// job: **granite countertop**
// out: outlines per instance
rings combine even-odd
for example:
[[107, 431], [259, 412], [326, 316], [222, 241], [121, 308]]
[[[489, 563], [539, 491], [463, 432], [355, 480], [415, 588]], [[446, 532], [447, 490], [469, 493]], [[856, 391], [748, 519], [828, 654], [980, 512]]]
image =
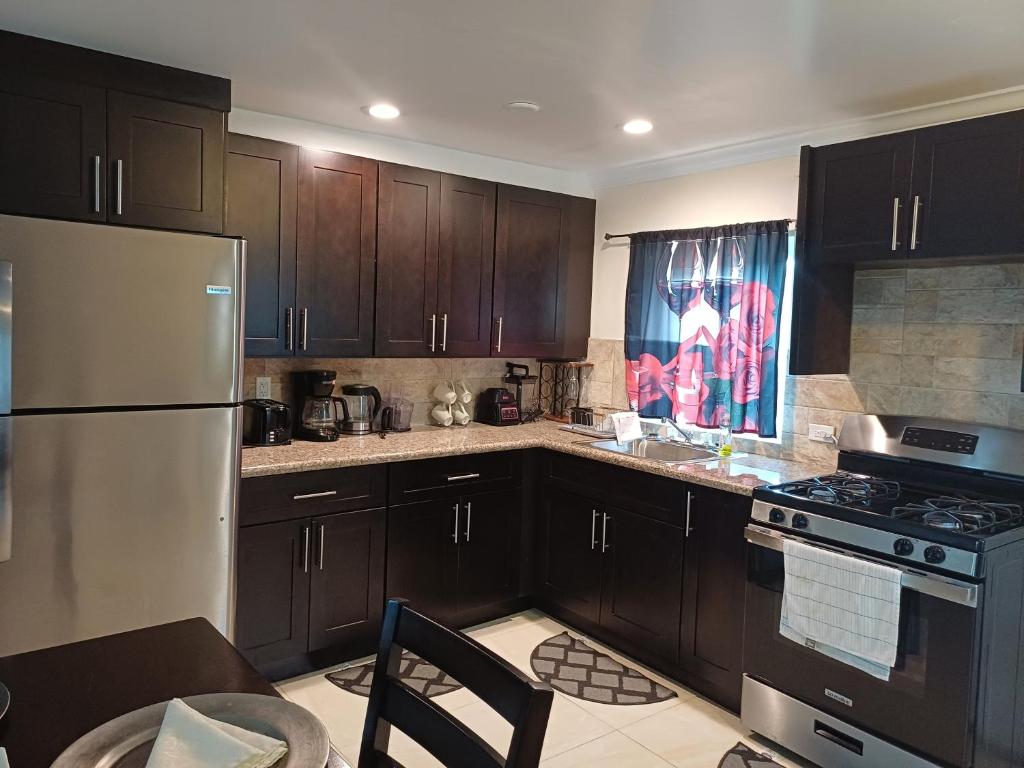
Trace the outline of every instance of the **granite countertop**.
[[475, 423], [465, 427], [416, 427], [408, 433], [389, 433], [384, 440], [377, 434], [358, 437], [343, 437], [332, 443], [296, 441], [286, 446], [244, 448], [242, 452], [242, 478], [412, 460], [454, 455], [535, 448], [544, 448], [750, 496], [756, 486], [780, 483], [824, 473], [833, 468], [753, 455], [747, 455], [692, 464], [672, 465], [649, 459], [619, 454], [590, 447], [595, 438], [560, 430], [555, 422], [541, 421], [536, 423], [507, 427], [496, 427]]

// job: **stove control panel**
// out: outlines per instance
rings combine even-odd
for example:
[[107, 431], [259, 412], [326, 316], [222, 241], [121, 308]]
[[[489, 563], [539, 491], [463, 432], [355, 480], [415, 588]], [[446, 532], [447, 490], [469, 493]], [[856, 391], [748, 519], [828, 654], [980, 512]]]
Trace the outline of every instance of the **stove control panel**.
[[979, 437], [972, 434], [917, 427], [906, 427], [901, 440], [902, 445], [960, 454], [973, 455], [977, 448]]

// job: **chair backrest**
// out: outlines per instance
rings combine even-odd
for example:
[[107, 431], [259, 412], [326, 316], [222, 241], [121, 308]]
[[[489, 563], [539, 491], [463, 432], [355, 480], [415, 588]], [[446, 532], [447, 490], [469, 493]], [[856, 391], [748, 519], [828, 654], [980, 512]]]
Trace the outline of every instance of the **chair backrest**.
[[[404, 600], [389, 600], [385, 613], [369, 699], [358, 766], [362, 768], [377, 768], [387, 753], [391, 726], [395, 726], [418, 743], [448, 768], [534, 768], [538, 765], [553, 698], [553, 690], [546, 684], [535, 681], [466, 635], [453, 631], [410, 609]], [[507, 759], [451, 714], [398, 678], [403, 650], [407, 650], [442, 670], [479, 697], [514, 727]]]

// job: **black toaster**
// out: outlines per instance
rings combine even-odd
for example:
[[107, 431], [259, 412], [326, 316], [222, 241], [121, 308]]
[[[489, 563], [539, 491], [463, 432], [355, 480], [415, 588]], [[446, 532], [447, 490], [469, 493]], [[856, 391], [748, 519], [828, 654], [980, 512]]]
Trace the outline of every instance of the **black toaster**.
[[518, 425], [521, 421], [521, 416], [514, 394], [503, 388], [488, 388], [477, 399], [475, 421], [482, 423], [497, 426]]
[[291, 420], [289, 407], [281, 402], [268, 399], [251, 399], [243, 402], [243, 446], [271, 446], [291, 443]]

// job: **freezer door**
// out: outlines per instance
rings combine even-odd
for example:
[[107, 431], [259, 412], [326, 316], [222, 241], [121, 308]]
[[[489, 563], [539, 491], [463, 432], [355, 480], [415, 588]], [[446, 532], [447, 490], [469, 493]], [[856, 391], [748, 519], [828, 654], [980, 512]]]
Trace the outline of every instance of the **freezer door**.
[[202, 615], [230, 638], [233, 618], [235, 515], [238, 480], [240, 407], [225, 408], [10, 416], [13, 452], [13, 528], [11, 558], [0, 566], [0, 656]]
[[13, 406], [14, 410], [226, 403], [240, 402], [244, 242], [235, 239], [0, 215], [0, 261], [13, 264]]

